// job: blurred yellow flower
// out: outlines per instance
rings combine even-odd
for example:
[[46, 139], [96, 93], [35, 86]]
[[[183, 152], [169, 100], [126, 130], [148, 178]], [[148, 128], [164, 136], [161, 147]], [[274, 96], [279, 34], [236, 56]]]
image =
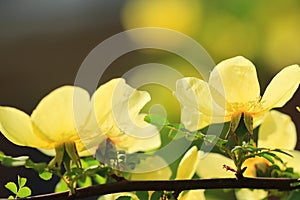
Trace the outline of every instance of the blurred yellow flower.
[[254, 126], [259, 125], [264, 116], [270, 109], [283, 106], [293, 95], [297, 89], [300, 81], [300, 68], [297, 64], [286, 67], [277, 74], [272, 80], [266, 89], [262, 98], [260, 95], [260, 89], [255, 66], [248, 60], [240, 55], [223, 61], [214, 68], [210, 75], [208, 83], [200, 79], [189, 77], [181, 79], [177, 81], [176, 90], [175, 94], [181, 105], [181, 120], [187, 129], [192, 130], [198, 130], [212, 123], [217, 123], [229, 121], [234, 117], [238, 115], [244, 114], [252, 117], [254, 121]]
[[[85, 122], [90, 111], [90, 97], [88, 92], [78, 87], [68, 86], [63, 86], [53, 91], [42, 99], [30, 116], [22, 111], [15, 108], [0, 106], [0, 130], [5, 137], [13, 143], [22, 146], [26, 146], [40, 149], [45, 152], [50, 154], [54, 153], [46, 150], [53, 149], [65, 143], [74, 142], [79, 153], [84, 153], [85, 148], [81, 141], [76, 127], [84, 126]], [[78, 102], [78, 104], [73, 104], [74, 100]], [[75, 117], [77, 118], [76, 123], [75, 125]]]
[[150, 1], [144, 0], [131, 0], [126, 3], [122, 11], [122, 21], [125, 28], [128, 29], [144, 27], [158, 27], [171, 29], [179, 31], [188, 34], [196, 30], [195, 25], [199, 25], [200, 21], [201, 11], [201, 3], [194, 1], [196, 2], [177, 0], [154, 0]]
[[[202, 6], [200, 2], [196, 1], [168, 0], [130, 0], [132, 1], [127, 1], [122, 10], [121, 15], [121, 20], [122, 24], [126, 30], [137, 28], [153, 27], [160, 28], [168, 29], [192, 36], [196, 35], [197, 31], [200, 31], [195, 27], [199, 27], [201, 23]], [[150, 31], [142, 34], [132, 34], [128, 32], [130, 38], [139, 44], [147, 44], [147, 41], [151, 41], [151, 44], [160, 44], [166, 46], [164, 47], [182, 48], [183, 40], [176, 38], [170, 38], [170, 34], [167, 34], [160, 32], [157, 34]]]

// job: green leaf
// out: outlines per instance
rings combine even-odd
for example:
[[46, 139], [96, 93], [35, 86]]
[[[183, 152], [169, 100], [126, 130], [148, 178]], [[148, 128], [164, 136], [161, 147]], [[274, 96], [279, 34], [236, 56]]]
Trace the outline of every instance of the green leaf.
[[103, 177], [97, 174], [96, 173], [93, 177], [93, 180], [98, 184], [102, 184], [106, 183], [106, 178]]
[[160, 200], [160, 198], [163, 194], [163, 191], [156, 191], [152, 193], [150, 200]]
[[18, 197], [23, 198], [27, 197], [31, 195], [31, 189], [30, 188], [25, 186], [25, 187], [20, 188], [17, 195]]
[[60, 179], [60, 180], [57, 184], [55, 188], [55, 192], [64, 192], [69, 190], [68, 186], [67, 185], [63, 180], [64, 179]]
[[92, 179], [90, 177], [86, 177], [83, 179], [79, 179], [78, 181], [78, 185], [81, 187], [87, 187], [92, 185]]
[[146, 199], [144, 200], [149, 199], [149, 195], [148, 191], [137, 191], [136, 194], [137, 197], [142, 200], [144, 199]]
[[12, 192], [12, 193], [17, 194], [17, 185], [13, 182], [9, 182], [5, 185], [5, 189], [6, 188]]
[[8, 167], [12, 167], [23, 166], [26, 164], [26, 160], [27, 160], [30, 158], [27, 156], [14, 157], [8, 156], [2, 156], [1, 159], [1, 164]]
[[117, 200], [133, 200], [133, 198], [129, 196], [121, 196], [116, 199]]
[[161, 115], [152, 114], [151, 115], [147, 115], [144, 119], [144, 121], [145, 121], [153, 125], [157, 126], [161, 126], [165, 125], [169, 123], [167, 119], [160, 116]]
[[46, 180], [46, 181], [51, 179], [52, 177], [52, 173], [50, 172], [45, 171], [40, 173], [39, 172], [39, 177], [44, 180]]
[[274, 164], [274, 161], [271, 156], [268, 155], [264, 153], [259, 155], [257, 155], [266, 159], [273, 164]]
[[243, 113], [244, 118], [244, 122], [245, 126], [251, 135], [253, 135], [253, 117], [250, 115], [246, 113]]
[[280, 149], [272, 149], [272, 151], [278, 152], [284, 154], [288, 156], [292, 157], [294, 156]]
[[25, 185], [27, 181], [27, 179], [25, 178], [23, 178], [18, 175], [18, 179], [17, 177], [18, 181], [19, 188], [22, 188], [24, 185], [25, 187]]
[[10, 199], [15, 199], [14, 196], [11, 195], [7, 198]]
[[43, 172], [44, 172], [48, 165], [47, 163], [35, 163], [29, 159], [27, 160], [26, 161], [25, 167], [28, 168], [30, 168], [35, 170], [40, 173]]
[[287, 200], [299, 200], [300, 198], [300, 190], [296, 190], [292, 191]]

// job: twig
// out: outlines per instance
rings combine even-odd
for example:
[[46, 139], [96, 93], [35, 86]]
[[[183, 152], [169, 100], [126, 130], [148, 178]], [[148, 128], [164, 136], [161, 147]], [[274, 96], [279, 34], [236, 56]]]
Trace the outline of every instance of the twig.
[[76, 190], [75, 196], [68, 193], [70, 192], [55, 193], [40, 195], [27, 198], [25, 199], [36, 200], [41, 200], [45, 199], [60, 200], [79, 199], [88, 197], [99, 196], [107, 194], [120, 192], [141, 191], [159, 191], [163, 190], [170, 191], [179, 191], [197, 189], [212, 189], [239, 188], [262, 189], [274, 189], [286, 191], [292, 190], [300, 188], [300, 186], [293, 187], [291, 184], [294, 183], [299, 183], [300, 179], [274, 178], [245, 178], [238, 180], [234, 178], [220, 178], [218, 179], [205, 179], [183, 180], [150, 181], [124, 181], [113, 183], [92, 186], [84, 188], [80, 188]]

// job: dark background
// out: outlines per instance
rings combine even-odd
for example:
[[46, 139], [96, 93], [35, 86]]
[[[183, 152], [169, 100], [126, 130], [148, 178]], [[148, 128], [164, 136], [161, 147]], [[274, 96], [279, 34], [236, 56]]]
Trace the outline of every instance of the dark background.
[[[0, 80], [0, 105], [13, 106], [30, 114], [42, 97], [57, 87], [68, 84], [73, 84], [77, 72], [82, 62], [86, 56], [94, 47], [107, 38], [124, 30], [121, 23], [120, 14], [122, 7], [126, 1], [119, 0], [109, 1], [81, 1], [77, 0], [67, 1], [8, 1], [0, 0], [0, 69], [1, 73]], [[28, 184], [35, 195], [52, 192], [58, 179], [52, 179], [51, 183], [40, 180], [34, 171], [22, 168], [7, 168], [0, 165], [0, 197], [6, 197], [10, 194], [3, 186], [9, 181], [16, 181], [18, 175], [29, 178]], [[156, 56], [133, 52], [115, 61], [106, 71], [99, 84], [103, 83], [114, 77], [118, 77], [137, 64], [159, 61]], [[51, 159], [34, 149], [16, 146], [7, 140], [4, 136], [0, 133], [0, 151], [13, 156], [30, 155], [35, 162], [48, 161]], [[264, 66], [257, 69], [263, 90], [269, 81], [279, 70], [272, 68], [268, 59], [255, 55], [241, 52], [247, 56], [258, 66]], [[295, 108], [299, 104], [300, 94], [299, 88], [294, 98], [280, 111], [290, 114], [295, 122], [300, 122], [300, 115]], [[214, 53], [213, 48], [208, 48], [215, 62], [226, 59], [227, 54]], [[206, 47], [213, 46], [213, 40], [204, 35], [199, 34], [198, 41], [206, 41]], [[292, 59], [285, 63], [290, 64], [300, 61], [300, 54], [298, 60]], [[224, 45], [224, 52], [229, 49], [234, 47]], [[215, 5], [207, 5], [212, 8], [221, 9]], [[228, 13], [233, 12], [228, 5]], [[300, 128], [297, 124], [298, 134]], [[300, 145], [298, 141], [298, 150]]]

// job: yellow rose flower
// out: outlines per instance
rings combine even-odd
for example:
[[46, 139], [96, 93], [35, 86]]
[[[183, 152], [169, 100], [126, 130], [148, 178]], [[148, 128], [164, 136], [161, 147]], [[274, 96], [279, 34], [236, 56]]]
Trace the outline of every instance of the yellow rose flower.
[[[172, 172], [168, 164], [160, 157], [155, 155], [149, 157], [144, 160], [142, 160], [140, 164], [135, 168], [133, 172], [130, 173], [128, 178], [131, 180], [168, 180], [171, 178]], [[175, 179], [179, 180], [180, 179], [191, 179], [195, 173], [197, 165], [199, 161], [198, 159], [199, 153], [197, 147], [193, 146], [187, 151], [181, 160], [177, 169], [176, 175]], [[194, 200], [205, 200], [204, 194], [204, 190], [192, 190], [190, 191], [182, 192], [177, 199], [182, 200], [187, 200], [185, 199]], [[131, 196], [134, 200], [139, 198], [133, 193], [116, 193], [112, 194], [105, 195], [100, 197], [99, 200], [106, 200], [115, 199], [120, 196]], [[164, 166], [158, 169], [157, 170], [158, 166]], [[150, 194], [153, 192], [149, 192]]]
[[[0, 130], [5, 137], [13, 143], [17, 145], [38, 148], [47, 153], [52, 155], [54, 151], [46, 151], [52, 149], [52, 150], [65, 143], [75, 143], [77, 151], [81, 154], [83, 153], [86, 155], [86, 150], [80, 139], [77, 128], [78, 127], [84, 126], [85, 122], [90, 111], [90, 97], [88, 92], [78, 87], [70, 86], [63, 86], [53, 91], [42, 99], [30, 116], [18, 109], [10, 107], [0, 106]], [[80, 104], [73, 104], [74, 101], [80, 102]], [[75, 124], [75, 116], [76, 118], [76, 124]]]
[[[16, 108], [0, 106], [0, 130], [6, 138], [15, 144], [22, 146], [26, 146], [36, 148], [49, 155], [55, 155], [53, 150], [60, 151], [64, 149], [67, 151], [78, 151], [80, 156], [89, 155], [95, 153], [92, 151], [106, 137], [110, 137], [114, 141], [118, 141], [115, 146], [130, 151], [141, 151], [156, 148], [160, 146], [160, 138], [158, 132], [154, 126], [150, 125], [143, 121], [144, 115], [139, 113], [143, 106], [151, 99], [147, 92], [138, 91], [127, 85], [123, 79], [114, 79], [98, 88], [94, 94], [91, 103], [90, 96], [87, 91], [81, 88], [72, 86], [63, 86], [53, 91], [45, 97], [44, 97], [30, 116]], [[144, 130], [142, 138], [135, 137], [136, 131]]]
[[214, 68], [210, 75], [208, 83], [199, 79], [190, 77], [181, 79], [177, 81], [176, 90], [175, 94], [181, 105], [181, 120], [187, 129], [192, 130], [198, 130], [212, 123], [217, 123], [231, 121], [236, 115], [244, 114], [252, 117], [254, 121], [254, 126], [259, 125], [265, 113], [273, 108], [282, 107], [293, 95], [299, 86], [300, 78], [300, 68], [297, 64], [286, 67], [277, 74], [272, 80], [266, 89], [262, 98], [260, 95], [260, 89], [255, 66], [248, 60], [240, 55], [223, 61]]
[[[97, 125], [97, 133], [96, 138], [100, 135], [107, 137], [113, 142], [117, 149], [125, 150], [126, 152], [131, 153], [139, 151], [146, 151], [158, 148], [161, 144], [159, 132], [156, 127], [144, 121], [146, 114], [140, 113], [141, 109], [151, 100], [150, 94], [145, 91], [139, 91], [127, 85], [124, 79], [118, 78], [120, 79], [114, 79], [99, 87], [92, 96], [93, 108], [93, 114], [90, 119], [91, 121], [95, 121]], [[83, 140], [86, 145], [90, 147], [96, 147], [100, 142], [98, 139], [94, 139], [88, 138], [87, 141], [83, 135]]]
[[[293, 167], [295, 172], [300, 173], [299, 161], [300, 159], [300, 152], [295, 150], [294, 150], [296, 143], [297, 139], [297, 135], [295, 125], [289, 116], [274, 110], [267, 113], [258, 131], [258, 141], [257, 143], [258, 147], [279, 148], [289, 151], [287, 152], [294, 156], [292, 157], [282, 154], [277, 154], [284, 160], [282, 161], [286, 162], [288, 167]], [[233, 167], [235, 163], [230, 159], [220, 154], [214, 153], [209, 153], [200, 159], [199, 164], [196, 171], [199, 176], [203, 178], [211, 178], [230, 177], [234, 178], [235, 177], [234, 173], [230, 172], [226, 172], [222, 167], [224, 164], [228, 166]], [[247, 167], [244, 176], [249, 177], [256, 177], [256, 171], [258, 168], [262, 170], [272, 163], [261, 157], [254, 157], [246, 160], [241, 168]], [[255, 190], [243, 189], [236, 192], [236, 197], [240, 200], [244, 197], [249, 197], [249, 199], [262, 199], [262, 195], [263, 197], [267, 196], [267, 192], [263, 190]]]

